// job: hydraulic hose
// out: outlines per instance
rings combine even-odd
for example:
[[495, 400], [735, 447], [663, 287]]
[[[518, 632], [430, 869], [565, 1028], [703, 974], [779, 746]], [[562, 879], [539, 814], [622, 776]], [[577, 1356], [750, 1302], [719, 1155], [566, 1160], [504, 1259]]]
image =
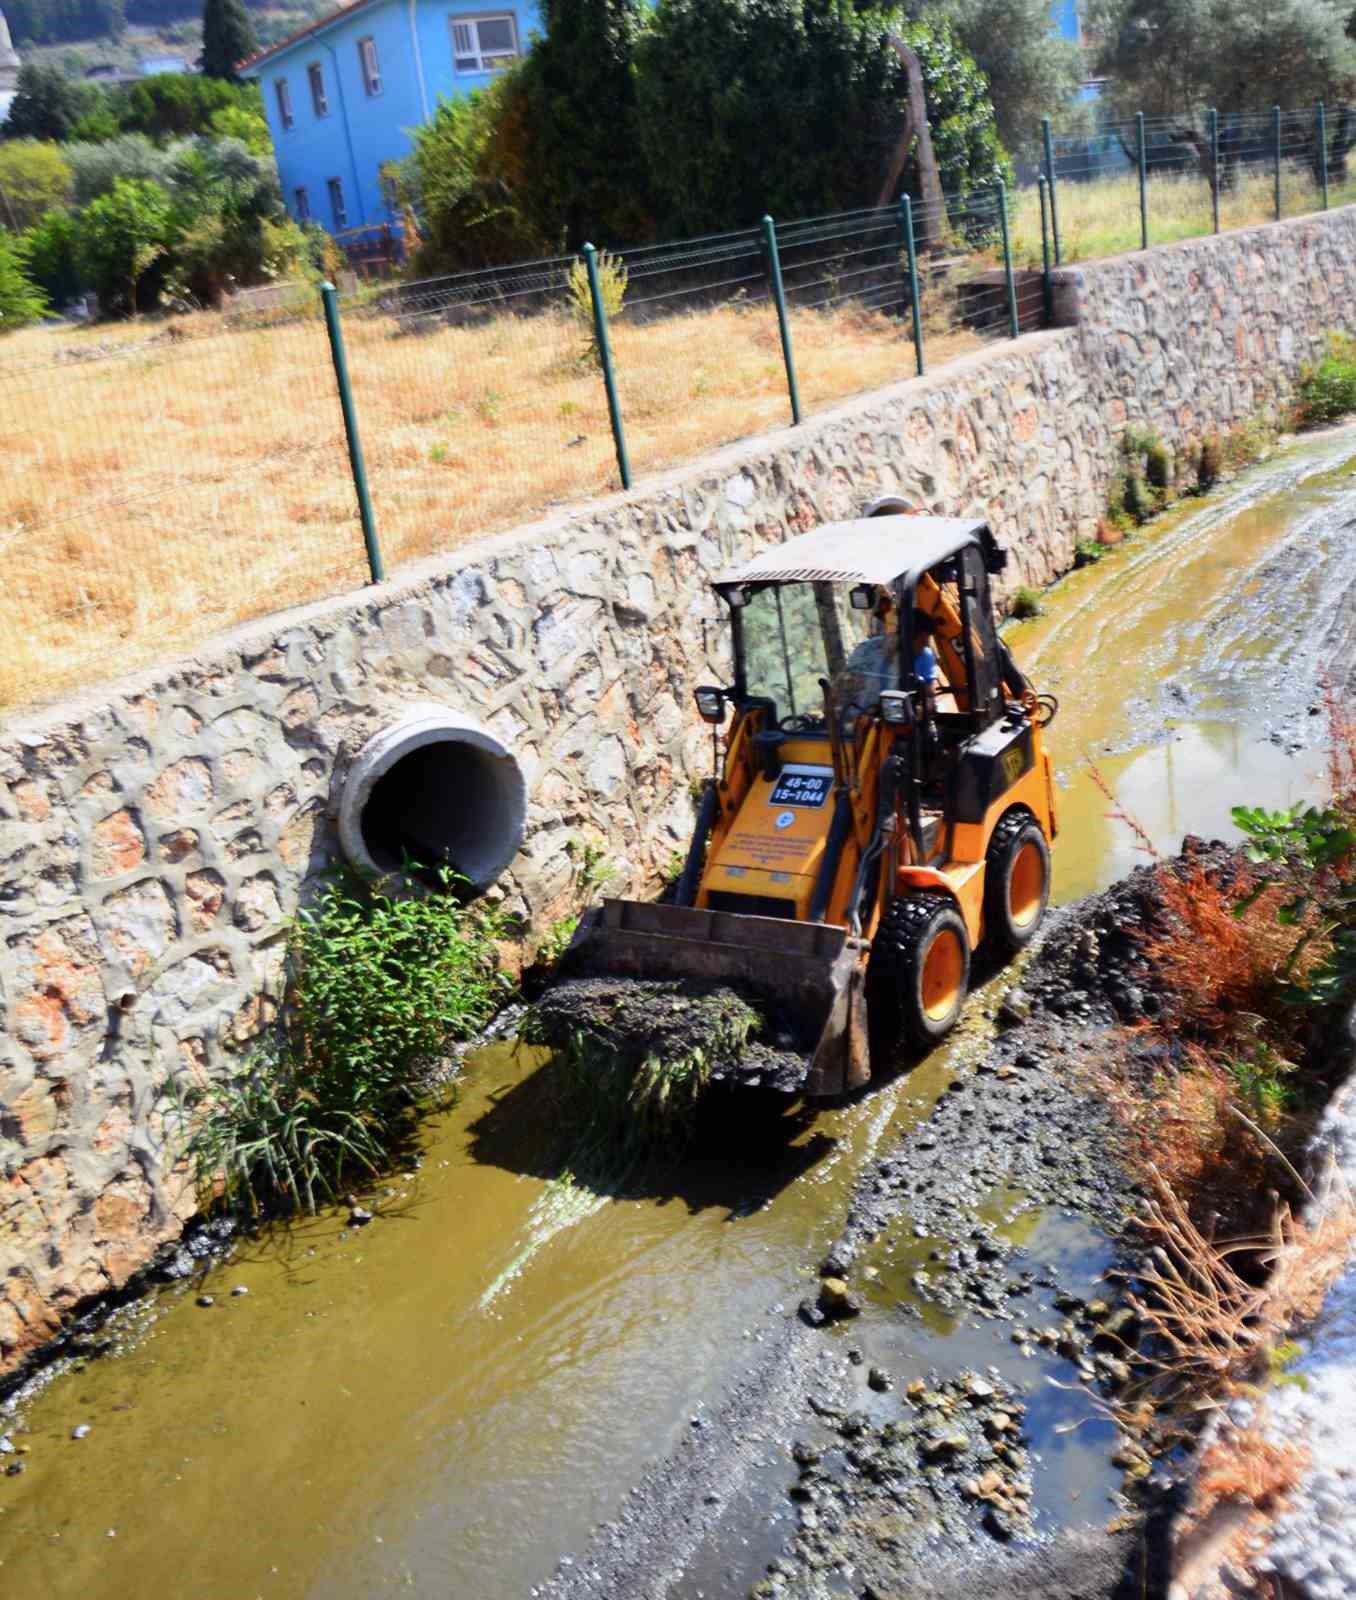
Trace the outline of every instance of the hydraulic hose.
[[717, 814], [718, 797], [715, 779], [706, 779], [703, 785], [703, 791], [697, 818], [685, 863], [675, 888], [674, 903], [680, 906], [692, 906], [695, 901], [706, 851], [707, 842]]

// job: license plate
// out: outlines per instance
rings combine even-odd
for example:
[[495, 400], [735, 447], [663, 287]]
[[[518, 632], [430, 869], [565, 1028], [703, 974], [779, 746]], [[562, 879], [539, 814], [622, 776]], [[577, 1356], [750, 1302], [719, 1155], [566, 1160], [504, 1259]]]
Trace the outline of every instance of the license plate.
[[833, 782], [832, 773], [809, 773], [786, 770], [779, 775], [769, 797], [769, 804], [780, 806], [821, 807], [828, 796]]

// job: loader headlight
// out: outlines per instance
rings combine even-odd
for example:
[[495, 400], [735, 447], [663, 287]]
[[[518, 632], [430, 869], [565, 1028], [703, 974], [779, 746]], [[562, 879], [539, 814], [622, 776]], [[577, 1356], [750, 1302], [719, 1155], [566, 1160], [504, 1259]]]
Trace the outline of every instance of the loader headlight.
[[694, 697], [699, 714], [704, 721], [717, 727], [724, 722], [726, 714], [726, 699], [724, 689], [714, 686], [700, 686], [694, 689]]
[[881, 718], [886, 723], [893, 726], [910, 726], [913, 720], [913, 707], [910, 695], [903, 691], [887, 691], [880, 692], [879, 701]]
[[849, 592], [850, 604], [853, 610], [868, 611], [872, 609], [875, 602], [876, 592], [872, 585], [862, 584], [853, 587]]

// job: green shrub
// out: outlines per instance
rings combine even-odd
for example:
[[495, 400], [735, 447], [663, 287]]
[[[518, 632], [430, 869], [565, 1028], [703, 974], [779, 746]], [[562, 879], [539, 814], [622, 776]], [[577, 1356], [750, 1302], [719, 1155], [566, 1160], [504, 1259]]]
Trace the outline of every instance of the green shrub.
[[1013, 597], [1011, 614], [1014, 618], [1021, 619], [1032, 618], [1042, 614], [1043, 608], [1039, 592], [1028, 586], [1020, 586]]
[[1140, 472], [1133, 470], [1125, 476], [1122, 498], [1125, 513], [1135, 524], [1142, 525], [1151, 519], [1158, 507]]
[[0, 336], [40, 319], [48, 312], [46, 297], [31, 278], [25, 246], [0, 228]]
[[289, 983], [280, 1032], [253, 1049], [239, 1073], [182, 1100], [190, 1129], [186, 1151], [201, 1195], [253, 1210], [306, 1210], [337, 1196], [352, 1177], [376, 1171], [408, 1130], [415, 1107], [452, 1044], [474, 1037], [510, 992], [507, 978], [499, 971], [495, 941], [506, 929], [501, 913], [456, 899], [454, 875], [445, 867], [436, 871], [437, 891], [407, 895], [342, 877], [325, 885], [314, 906], [296, 918], [289, 935]]
[[1307, 367], [1301, 377], [1297, 406], [1298, 418], [1301, 424], [1314, 425], [1337, 420], [1356, 411], [1356, 339], [1334, 335], [1330, 340], [1328, 352], [1316, 366]]
[[1150, 486], [1157, 490], [1166, 492], [1171, 486], [1172, 478], [1172, 458], [1165, 445], [1159, 439], [1154, 439], [1145, 452], [1145, 475]]
[[1196, 469], [1196, 485], [1198, 492], [1204, 493], [1216, 485], [1221, 475], [1223, 468], [1223, 448], [1218, 435], [1211, 435], [1202, 442], [1198, 453]]
[[[569, 311], [572, 319], [584, 342], [581, 348], [580, 359], [601, 369], [602, 357], [597, 338], [591, 291], [586, 266], [582, 259], [577, 259], [571, 264], [567, 281]], [[597, 255], [597, 269], [600, 297], [605, 315], [609, 322], [622, 312], [628, 281], [627, 268], [621, 259], [604, 250]]]
[[1074, 565], [1075, 569], [1096, 564], [1103, 558], [1106, 552], [1104, 546], [1097, 540], [1080, 539], [1076, 542], [1074, 556]]

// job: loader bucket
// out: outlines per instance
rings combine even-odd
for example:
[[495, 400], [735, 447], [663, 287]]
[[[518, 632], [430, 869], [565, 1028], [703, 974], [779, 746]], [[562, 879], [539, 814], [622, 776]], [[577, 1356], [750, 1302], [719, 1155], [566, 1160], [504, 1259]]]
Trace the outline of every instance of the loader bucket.
[[679, 906], [609, 899], [582, 919], [563, 964], [570, 975], [647, 979], [682, 979], [738, 985], [763, 1001], [770, 1021], [792, 1033], [805, 1064], [801, 1083], [783, 1085], [810, 1097], [830, 1096], [864, 1084], [870, 1076], [863, 975], [865, 947], [842, 927]]

